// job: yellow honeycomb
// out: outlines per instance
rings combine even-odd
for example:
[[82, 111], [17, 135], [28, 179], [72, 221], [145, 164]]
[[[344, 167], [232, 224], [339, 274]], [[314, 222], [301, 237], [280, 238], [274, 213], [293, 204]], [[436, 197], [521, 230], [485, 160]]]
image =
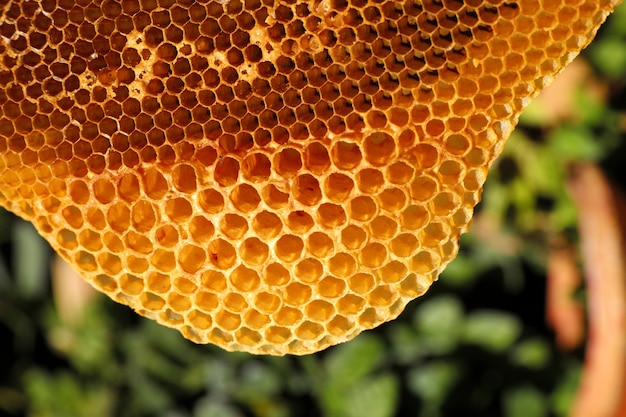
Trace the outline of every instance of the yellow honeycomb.
[[0, 0], [0, 205], [33, 222], [40, 234], [95, 287], [145, 316], [172, 327], [194, 342], [215, 344], [226, 349], [274, 355], [311, 353], [344, 341], [397, 316], [409, 301], [423, 294], [457, 253], [459, 236], [466, 231], [489, 169], [525, 106], [589, 41], [618, 0], [219, 0], [38, 0]]

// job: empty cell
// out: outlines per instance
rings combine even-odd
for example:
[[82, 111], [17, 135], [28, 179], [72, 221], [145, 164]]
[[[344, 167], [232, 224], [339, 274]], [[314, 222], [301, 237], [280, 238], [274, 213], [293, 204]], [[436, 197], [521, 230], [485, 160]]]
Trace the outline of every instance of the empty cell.
[[360, 251], [359, 256], [360, 263], [364, 266], [374, 268], [381, 266], [385, 261], [387, 257], [387, 250], [385, 246], [380, 243], [374, 242], [369, 243]]
[[380, 281], [389, 284], [395, 284], [401, 281], [407, 277], [408, 273], [408, 269], [405, 263], [397, 261], [392, 261], [387, 264], [377, 270], [376, 269], [376, 274]]
[[222, 329], [230, 332], [235, 330], [240, 327], [241, 323], [241, 319], [240, 315], [228, 312], [229, 311], [220, 310], [215, 315], [215, 324]]
[[313, 255], [319, 258], [324, 258], [334, 250], [334, 244], [332, 239], [325, 234], [321, 232], [315, 232], [308, 236], [307, 243], [307, 250]]
[[364, 230], [360, 227], [355, 225], [349, 225], [341, 231], [341, 242], [347, 249], [354, 250], [360, 248], [366, 239], [367, 235]]
[[86, 249], [92, 252], [96, 252], [102, 249], [103, 245], [100, 237], [100, 233], [90, 229], [83, 228], [78, 235], [78, 243]]
[[389, 217], [385, 216], [377, 216], [368, 225], [370, 230], [371, 236], [377, 239], [386, 240], [394, 237], [397, 231], [398, 226], [395, 220]]
[[231, 239], [236, 240], [240, 239], [248, 230], [248, 224], [247, 220], [243, 217], [236, 214], [229, 213], [224, 215], [220, 222], [220, 230], [222, 234]]
[[193, 209], [189, 201], [183, 198], [173, 198], [175, 199], [168, 200], [165, 205], [165, 212], [170, 219], [175, 223], [182, 223], [188, 220], [192, 215]]
[[207, 270], [201, 274], [200, 282], [201, 280], [200, 287], [205, 289], [210, 290], [214, 292], [219, 293], [223, 292], [227, 287], [227, 282], [225, 276], [221, 272], [213, 270]]
[[240, 265], [233, 270], [230, 275], [229, 280], [233, 287], [240, 291], [245, 292], [249, 292], [257, 289], [260, 285], [261, 280], [258, 273], [254, 270], [244, 266]]
[[331, 158], [334, 165], [338, 168], [344, 170], [352, 170], [358, 166], [363, 158], [358, 144], [350, 142], [338, 141], [333, 147], [331, 153]]
[[295, 270], [295, 275], [302, 281], [308, 283], [312, 283], [318, 281], [321, 276], [323, 272], [324, 268], [320, 261], [312, 258], [308, 258], [301, 261], [296, 265]]
[[214, 173], [214, 178], [216, 182], [220, 185], [224, 187], [234, 185], [237, 181], [239, 173], [239, 163], [236, 159], [228, 157], [224, 157], [217, 162]]
[[178, 253], [178, 263], [183, 271], [192, 274], [197, 272], [204, 266], [206, 258], [206, 254], [205, 250], [193, 245], [184, 245]]
[[332, 276], [326, 276], [319, 282], [317, 288], [319, 293], [322, 297], [329, 298], [336, 298], [341, 296], [345, 293], [346, 287], [346, 283], [344, 279], [340, 279]]
[[110, 253], [105, 252], [98, 254], [97, 259], [98, 264], [100, 265], [100, 269], [108, 275], [117, 275], [121, 272], [123, 268], [121, 260], [118, 256]]
[[165, 272], [169, 272], [173, 270], [176, 266], [176, 260], [174, 252], [169, 251], [161, 249], [156, 249], [152, 254], [150, 258], [150, 263], [156, 268], [160, 271]]
[[245, 299], [241, 294], [235, 293], [227, 293], [223, 298], [225, 308], [234, 313], [240, 313], [244, 311], [244, 310], [248, 308], [248, 304]]
[[75, 206], [68, 206], [62, 209], [61, 214], [63, 218], [67, 224], [76, 229], [82, 228], [84, 222], [81, 210]]
[[303, 317], [302, 313], [299, 309], [286, 306], [283, 306], [282, 308], [273, 314], [274, 322], [279, 325], [282, 326], [292, 327], [301, 321]]
[[136, 296], [143, 292], [144, 288], [144, 281], [139, 277], [134, 275], [128, 274], [123, 274], [119, 280], [119, 285], [121, 290], [126, 294], [132, 296]]
[[241, 244], [240, 248], [240, 252], [242, 260], [247, 264], [251, 266], [255, 266], [263, 264], [267, 260], [269, 253], [269, 249], [267, 245], [263, 242], [257, 238], [248, 238]]
[[346, 253], [338, 253], [328, 260], [328, 267], [330, 272], [334, 275], [341, 277], [347, 277], [351, 275], [356, 271], [357, 265], [356, 261], [350, 254]]
[[432, 178], [424, 175], [417, 178], [411, 183], [409, 188], [411, 197], [414, 200], [422, 202], [425, 202], [431, 199], [437, 192], [439, 187], [437, 182]]
[[272, 165], [267, 155], [260, 153], [253, 153], [245, 158], [242, 164], [242, 175], [248, 180], [254, 182], [259, 182], [267, 180], [271, 174], [271, 169]]
[[259, 330], [267, 326], [270, 322], [270, 318], [266, 315], [251, 309], [244, 313], [244, 323], [253, 329]]
[[279, 326], [270, 326], [264, 333], [265, 337], [269, 342], [282, 345], [286, 343], [293, 337], [291, 331], [287, 328]]
[[191, 193], [196, 191], [197, 186], [197, 182], [195, 169], [190, 165], [186, 164], [182, 164], [175, 167], [172, 172], [172, 178], [173, 184], [179, 191], [187, 193]]
[[300, 256], [304, 247], [304, 245], [301, 238], [297, 236], [291, 235], [283, 235], [275, 242], [274, 247], [274, 252], [282, 261], [287, 262], [292, 262], [298, 259]]
[[423, 246], [435, 248], [444, 243], [448, 239], [449, 233], [449, 227], [443, 223], [435, 222], [429, 224], [424, 228], [421, 231], [419, 236]]
[[142, 307], [149, 311], [158, 311], [162, 309], [165, 305], [165, 300], [159, 296], [155, 294], [148, 292], [143, 292], [140, 297], [140, 300]]
[[234, 188], [230, 195], [230, 199], [234, 206], [238, 211], [246, 213], [252, 211], [256, 209], [261, 200], [261, 199], [255, 188], [248, 184], [240, 184]]
[[56, 240], [59, 245], [65, 249], [72, 250], [77, 247], [77, 242], [76, 235], [74, 232], [67, 229], [63, 229], [58, 232]]
[[454, 155], [461, 156], [467, 153], [471, 147], [471, 143], [465, 135], [459, 134], [453, 134], [446, 138], [445, 145], [446, 151]]
[[190, 312], [186, 316], [189, 322], [196, 328], [202, 330], [207, 330], [212, 326], [213, 322], [212, 317], [209, 315], [200, 311], [194, 309]]
[[448, 185], [453, 186], [457, 184], [461, 181], [465, 170], [463, 166], [460, 162], [453, 160], [446, 160], [441, 163], [438, 168], [438, 175], [442, 183]]
[[192, 218], [189, 224], [189, 231], [193, 239], [198, 243], [205, 243], [213, 236], [215, 229], [212, 223], [206, 218], [202, 216], [197, 216]]
[[93, 183], [93, 187], [94, 197], [102, 204], [107, 204], [111, 202], [115, 197], [115, 189], [112, 183], [106, 179], [102, 178], [97, 180]]
[[195, 305], [202, 310], [207, 312], [211, 312], [217, 308], [219, 304], [219, 300], [216, 294], [209, 292], [204, 291], [200, 291], [195, 294], [194, 301]]
[[328, 203], [324, 203], [319, 206], [317, 210], [317, 215], [318, 223], [323, 227], [330, 229], [334, 229], [340, 226], [346, 222], [346, 214], [342, 206], [340, 205]]
[[372, 306], [386, 307], [390, 306], [398, 295], [389, 285], [382, 285], [372, 290], [368, 295], [368, 300]]
[[336, 304], [338, 313], [345, 316], [348, 315], [355, 315], [360, 313], [365, 305], [365, 301], [362, 297], [352, 294], [348, 294], [338, 300], [337, 305]]
[[366, 168], [361, 170], [357, 173], [356, 178], [357, 186], [361, 192], [369, 194], [373, 194], [379, 191], [381, 187], [385, 184], [385, 180], [383, 174], [380, 170], [371, 168]]
[[208, 189], [200, 192], [198, 197], [198, 201], [202, 209], [208, 214], [216, 214], [222, 211], [224, 204], [224, 198], [222, 194], [218, 191], [213, 189]]
[[173, 284], [177, 291], [183, 294], [190, 296], [198, 290], [198, 286], [190, 280], [182, 277], [179, 277], [174, 280]]
[[91, 254], [87, 252], [83, 251], [79, 251], [74, 258], [74, 262], [77, 267], [82, 270], [90, 272], [94, 271], [98, 268], [95, 257]]
[[[118, 232], [124, 232], [130, 227], [131, 213], [129, 209], [126, 204], [120, 203], [116, 203], [111, 205], [107, 211], [106, 220], [110, 228]], [[73, 217], [77, 219], [79, 217]], [[82, 217], [80, 221], [82, 222]]]
[[377, 211], [377, 207], [375, 201], [371, 197], [367, 196], [358, 196], [351, 200], [348, 206], [348, 213], [350, 218], [359, 221], [368, 221], [375, 216]]
[[395, 188], [389, 188], [384, 190], [377, 196], [377, 200], [381, 208], [387, 211], [392, 212], [396, 212], [402, 209], [406, 203], [407, 199], [406, 195], [402, 189], [394, 187]]
[[252, 222], [252, 226], [254, 231], [261, 239], [265, 240], [269, 240], [275, 237], [279, 234], [281, 230], [283, 225], [281, 220], [276, 214], [266, 211], [262, 211], [255, 216]]
[[134, 229], [140, 232], [146, 232], [152, 229], [156, 222], [156, 217], [154, 209], [152, 205], [153, 204], [146, 200], [139, 200], [132, 206], [131, 213], [131, 223]]
[[255, 296], [254, 303], [255, 307], [260, 311], [265, 314], [271, 314], [277, 311], [281, 304], [281, 299], [277, 295], [266, 292], [262, 292]]
[[228, 242], [222, 239], [216, 239], [209, 244], [209, 250], [208, 257], [212, 264], [221, 269], [227, 269], [233, 266], [237, 259], [237, 255], [234, 247]]
[[284, 298], [284, 302], [289, 305], [299, 307], [307, 303], [310, 299], [312, 295], [312, 290], [310, 286], [297, 282], [292, 282], [285, 287]]
[[326, 172], [330, 166], [330, 159], [327, 148], [323, 143], [316, 141], [309, 144], [306, 148], [304, 154], [304, 167], [315, 174], [320, 174]]
[[433, 211], [435, 215], [440, 216], [447, 216], [457, 209], [460, 204], [459, 197], [451, 193], [445, 192], [443, 193], [439, 193], [431, 202]]
[[290, 229], [293, 232], [297, 234], [304, 234], [310, 230], [314, 225], [313, 219], [310, 214], [302, 210], [298, 210], [290, 213], [287, 218], [286, 224]]
[[275, 157], [272, 165], [275, 171], [280, 175], [287, 178], [291, 177], [295, 175], [299, 172], [302, 167], [302, 159], [299, 151], [293, 148], [285, 148], [278, 153]]
[[262, 197], [265, 203], [271, 208], [276, 210], [282, 208], [288, 204], [289, 198], [289, 194], [286, 193], [278, 189], [275, 184], [271, 184], [264, 187], [262, 191]]
[[179, 313], [183, 313], [191, 308], [191, 302], [188, 296], [184, 296], [173, 292], [168, 295], [167, 299], [167, 303], [171, 309], [175, 312]]
[[354, 186], [353, 180], [348, 176], [343, 174], [337, 173], [331, 173], [326, 179], [324, 186], [324, 193], [326, 197], [333, 201], [338, 202], [342, 202], [346, 200], [350, 194]]
[[303, 174], [296, 177], [292, 190], [293, 196], [296, 200], [305, 205], [310, 206], [316, 205], [322, 199], [322, 194], [318, 180], [313, 176], [309, 174]]
[[409, 266], [411, 270], [417, 273], [422, 274], [426, 274], [432, 271], [436, 268], [440, 261], [439, 257], [435, 255], [431, 252], [425, 251], [420, 251], [410, 259]]

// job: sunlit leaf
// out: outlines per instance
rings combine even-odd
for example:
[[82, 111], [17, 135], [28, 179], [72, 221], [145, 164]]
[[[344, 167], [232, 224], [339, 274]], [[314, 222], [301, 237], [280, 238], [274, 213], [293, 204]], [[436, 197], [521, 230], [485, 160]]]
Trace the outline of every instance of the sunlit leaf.
[[407, 379], [408, 388], [427, 402], [432, 403], [438, 403], [442, 402], [460, 375], [460, 369], [457, 363], [441, 361], [436, 361], [417, 366], [411, 369], [408, 374]]
[[503, 351], [510, 347], [517, 338], [521, 332], [521, 324], [518, 318], [505, 312], [493, 310], [483, 310], [471, 313], [467, 318], [466, 325], [464, 331], [464, 340], [468, 343], [475, 344], [494, 352], [498, 352]]
[[328, 378], [326, 383], [334, 389], [340, 389], [351, 385], [361, 378], [373, 371], [381, 362], [384, 357], [384, 348], [382, 343], [376, 336], [366, 333], [361, 335], [352, 342], [337, 346], [325, 360], [325, 367]]
[[548, 410], [545, 396], [535, 388], [526, 386], [508, 390], [504, 396], [504, 403], [505, 417], [543, 417], [548, 414]]
[[362, 380], [347, 393], [345, 400], [345, 417], [389, 417], [393, 416], [397, 405], [398, 397], [398, 383], [394, 375], [388, 374], [387, 374]]
[[414, 322], [419, 335], [422, 342], [427, 343], [430, 348], [438, 353], [444, 353], [455, 347], [459, 339], [462, 328], [464, 314], [462, 305], [458, 298], [446, 295], [431, 298], [427, 298], [416, 312], [414, 318]]
[[539, 369], [546, 365], [547, 362], [550, 358], [550, 350], [546, 342], [540, 339], [535, 338], [526, 340], [518, 344], [511, 353], [512, 355], [512, 361], [516, 364], [534, 369]]

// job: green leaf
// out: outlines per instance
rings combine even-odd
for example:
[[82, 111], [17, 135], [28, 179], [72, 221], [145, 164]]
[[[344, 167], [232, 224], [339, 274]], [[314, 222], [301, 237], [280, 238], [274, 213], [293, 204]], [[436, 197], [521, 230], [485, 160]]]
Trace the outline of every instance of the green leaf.
[[348, 343], [335, 347], [325, 361], [324, 366], [326, 377], [317, 379], [321, 405], [327, 417], [345, 417], [344, 406], [346, 393], [363, 378], [376, 369], [382, 362], [385, 356], [383, 344], [378, 338], [370, 333], [365, 333]]
[[364, 333], [349, 343], [343, 344], [336, 347], [325, 360], [325, 367], [327, 374], [326, 384], [333, 387], [333, 389], [342, 389], [350, 386], [363, 377], [371, 372], [381, 363], [384, 358], [384, 347], [381, 341], [375, 336], [368, 333]]
[[414, 317], [414, 322], [419, 335], [422, 342], [428, 345], [431, 350], [440, 353], [447, 352], [454, 348], [457, 344], [461, 333], [463, 321], [463, 307], [458, 298], [452, 296], [444, 295], [427, 299], [421, 304]]
[[565, 417], [569, 414], [570, 408], [580, 385], [580, 380], [582, 372], [582, 364], [577, 362], [575, 363], [570, 363], [565, 372], [562, 372], [563, 376], [559, 384], [551, 396], [552, 409], [557, 416], [561, 417]]
[[602, 39], [595, 43], [594, 47], [590, 52], [592, 58], [606, 76], [613, 78], [618, 78], [624, 75], [626, 65], [626, 45], [623, 39], [617, 37], [612, 38]]
[[426, 402], [440, 404], [446, 397], [449, 391], [457, 380], [460, 374], [459, 368], [455, 363], [441, 361], [437, 361], [418, 366], [411, 369], [407, 376], [407, 384], [409, 389], [414, 393], [420, 396]]
[[548, 410], [546, 400], [543, 394], [535, 388], [526, 386], [508, 390], [504, 396], [504, 409], [506, 417], [543, 417], [548, 414]]
[[603, 153], [603, 144], [587, 129], [577, 126], [565, 126], [556, 129], [549, 135], [547, 143], [551, 152], [566, 161], [577, 160], [597, 160]]
[[402, 322], [398, 322], [391, 326], [388, 327], [393, 355], [396, 361], [401, 364], [409, 364], [414, 362], [421, 356], [426, 353], [420, 338], [415, 330], [410, 326]]
[[536, 338], [532, 339], [529, 339], [522, 342], [517, 345], [512, 352], [512, 359], [513, 363], [532, 369], [540, 369], [546, 365], [550, 358], [550, 350], [548, 344], [543, 340]]
[[38, 369], [31, 369], [23, 377], [23, 381], [29, 400], [30, 415], [40, 417], [80, 417], [84, 416], [101, 417], [108, 417], [113, 415], [114, 398], [111, 392], [101, 386], [84, 385], [74, 375], [64, 372], [56, 374], [51, 374]]
[[15, 263], [15, 276], [18, 293], [26, 299], [32, 299], [41, 297], [45, 292], [48, 285], [47, 279], [48, 263], [48, 250], [49, 246], [37, 232], [30, 223], [23, 221], [19, 221], [14, 224], [13, 233], [13, 239], [15, 243], [14, 261]]
[[398, 383], [394, 375], [390, 374], [386, 374], [375, 377], [366, 379], [361, 381], [349, 391], [345, 399], [344, 417], [389, 417], [394, 415], [398, 400]]
[[478, 345], [488, 350], [495, 352], [502, 352], [509, 348], [512, 344], [519, 336], [521, 332], [521, 324], [518, 318], [508, 313], [495, 310], [483, 310], [474, 312], [467, 317], [464, 333], [464, 340], [468, 343]]
[[205, 397], [196, 403], [193, 412], [193, 417], [242, 417], [243, 415], [234, 407], [221, 401], [213, 399], [209, 397]]

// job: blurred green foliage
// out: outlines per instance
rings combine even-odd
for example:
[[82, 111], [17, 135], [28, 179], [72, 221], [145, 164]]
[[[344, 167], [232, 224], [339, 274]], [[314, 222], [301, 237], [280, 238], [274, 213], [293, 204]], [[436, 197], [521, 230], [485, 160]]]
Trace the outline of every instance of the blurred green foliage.
[[[52, 253], [31, 226], [5, 212], [0, 212], [0, 341], [3, 353], [0, 359], [0, 416], [57, 417], [246, 417], [314, 416], [337, 417], [447, 416], [516, 417], [565, 416], [576, 389], [582, 363], [582, 351], [567, 353], [559, 351], [544, 323], [545, 251], [550, 234], [575, 231], [575, 213], [563, 187], [569, 162], [582, 159], [604, 162], [610, 172], [611, 161], [623, 161], [626, 148], [623, 129], [626, 69], [626, 7], [620, 7], [585, 56], [609, 91], [608, 102], [597, 102], [583, 88], [575, 94], [579, 117], [554, 126], [545, 125], [540, 109], [531, 106], [490, 176], [478, 216], [497, 225], [497, 236], [474, 234], [463, 236], [461, 254], [424, 298], [412, 303], [398, 320], [363, 334], [352, 341], [311, 356], [275, 358], [225, 352], [215, 347], [194, 345], [174, 331], [138, 317], [128, 309], [99, 296], [89, 307], [78, 325], [60, 321], [51, 294], [48, 267]], [[499, 246], [500, 238], [512, 244]]]

